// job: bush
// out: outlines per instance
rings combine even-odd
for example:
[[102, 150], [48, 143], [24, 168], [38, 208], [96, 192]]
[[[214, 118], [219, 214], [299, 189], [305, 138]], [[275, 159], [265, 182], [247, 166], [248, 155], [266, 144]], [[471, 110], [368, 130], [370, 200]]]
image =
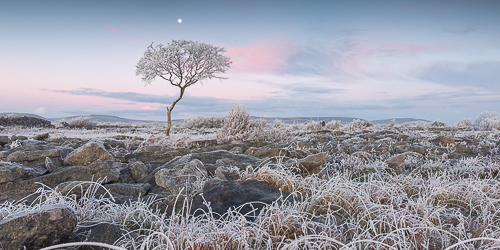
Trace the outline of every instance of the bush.
[[186, 128], [192, 129], [211, 128], [221, 128], [223, 124], [224, 120], [224, 118], [216, 117], [208, 117], [196, 116], [196, 115], [188, 118], [184, 120], [182, 125]]
[[325, 128], [328, 129], [329, 129], [333, 130], [338, 129], [342, 126], [340, 121], [333, 120], [325, 124]]
[[455, 124], [455, 127], [463, 128], [467, 128], [472, 126], [472, 123], [470, 119], [466, 118], [461, 118], [463, 119], [459, 122]]
[[445, 127], [446, 125], [445, 123], [438, 120], [436, 120], [430, 125], [433, 127]]
[[243, 104], [233, 104], [228, 116], [224, 120], [222, 127], [217, 133], [217, 137], [219, 140], [226, 141], [241, 140], [244, 138], [244, 134], [248, 132], [250, 125], [250, 113], [246, 111], [246, 110]]
[[268, 126], [266, 120], [262, 119], [254, 120], [250, 120], [250, 113], [246, 111], [246, 110], [243, 104], [233, 105], [229, 115], [225, 118], [221, 129], [217, 133], [217, 139], [223, 142], [238, 140], [258, 140], [272, 142], [280, 142], [288, 140], [290, 137], [289, 133], [285, 129], [286, 125], [280, 120], [275, 120], [272, 126]]
[[374, 124], [369, 121], [365, 121], [358, 119], [356, 119], [351, 122], [345, 125], [344, 128], [344, 129], [353, 131], [360, 130], [364, 129], [368, 127], [372, 127], [373, 125]]
[[95, 122], [91, 121], [91, 117], [89, 116], [85, 116], [87, 117], [80, 116], [67, 121], [64, 119], [62, 119], [56, 122], [57, 125], [63, 127], [75, 128], [79, 128], [92, 129], [96, 124]]
[[487, 131], [496, 130], [500, 130], [500, 114], [494, 111], [490, 112], [491, 111], [484, 111], [476, 118], [474, 126], [478, 130], [483, 130]]

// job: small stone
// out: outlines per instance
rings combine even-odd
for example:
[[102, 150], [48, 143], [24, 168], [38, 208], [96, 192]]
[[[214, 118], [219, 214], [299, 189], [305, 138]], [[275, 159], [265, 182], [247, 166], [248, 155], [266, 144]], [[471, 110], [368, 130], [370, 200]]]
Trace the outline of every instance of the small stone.
[[50, 137], [49, 133], [42, 133], [44, 134], [35, 135], [37, 136], [33, 137], [33, 139], [38, 140], [44, 140], [49, 138]]

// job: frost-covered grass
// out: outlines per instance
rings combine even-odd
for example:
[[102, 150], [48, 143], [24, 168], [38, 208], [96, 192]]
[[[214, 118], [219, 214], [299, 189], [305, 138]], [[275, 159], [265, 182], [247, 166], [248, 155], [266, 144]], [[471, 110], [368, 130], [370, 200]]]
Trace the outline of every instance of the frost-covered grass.
[[[189, 215], [190, 202], [179, 198], [182, 208], [166, 214], [152, 208], [153, 199], [117, 204], [110, 198], [95, 195], [98, 188], [106, 189], [97, 182], [91, 183], [80, 200], [43, 186], [36, 194], [39, 198], [33, 204], [5, 203], [0, 205], [0, 219], [50, 204], [63, 203], [73, 208], [78, 218], [78, 227], [87, 227], [99, 223], [110, 223], [124, 227], [128, 232], [113, 245], [119, 249], [325, 249], [500, 249], [500, 182], [499, 133], [494, 126], [480, 127], [483, 120], [495, 125], [496, 115], [484, 115], [473, 124], [467, 118], [452, 126], [437, 123], [415, 122], [403, 124], [374, 125], [357, 120], [344, 126], [338, 122], [321, 123], [312, 121], [305, 124], [284, 124], [280, 119], [268, 124], [258, 121], [248, 122], [230, 119], [222, 128], [204, 128], [200, 130], [191, 130], [179, 125], [175, 126], [170, 137], [164, 136], [165, 124], [140, 124], [126, 125], [98, 124], [92, 129], [24, 129], [16, 127], [3, 128], [1, 135], [23, 135], [29, 137], [48, 132], [52, 138], [111, 138], [116, 136], [141, 137], [147, 144], [171, 146], [193, 140], [217, 138], [220, 142], [247, 139], [275, 142], [290, 142], [288, 149], [307, 153], [322, 151], [320, 147], [312, 149], [303, 147], [296, 141], [306, 141], [314, 135], [311, 131], [328, 129], [353, 134], [363, 130], [376, 131], [392, 130], [414, 137], [411, 144], [426, 147], [433, 145], [430, 140], [438, 135], [454, 137], [457, 141], [446, 146], [447, 153], [452, 153], [466, 140], [476, 140], [478, 145], [469, 145], [474, 153], [488, 152], [483, 155], [449, 161], [444, 155], [439, 159], [409, 157], [400, 167], [404, 171], [394, 172], [382, 158], [363, 159], [350, 155], [339, 155], [328, 152], [328, 161], [319, 174], [302, 175], [286, 165], [283, 157], [269, 159], [262, 164], [240, 172], [241, 178], [265, 181], [291, 195], [265, 207], [255, 221], [249, 221], [235, 208], [220, 217], [206, 212], [196, 216]], [[393, 147], [397, 145], [397, 139], [387, 137], [382, 140]], [[239, 118], [244, 119], [246, 114], [243, 110], [237, 110]], [[358, 137], [351, 137], [350, 141], [363, 140]]]
[[[96, 181], [86, 189], [81, 199], [77, 200], [74, 195], [67, 196], [45, 187], [38, 190], [39, 199], [30, 205], [6, 203], [0, 206], [0, 219], [20, 212], [55, 203], [66, 204], [74, 209], [78, 218], [78, 227], [85, 227], [98, 223], [111, 223], [122, 226], [129, 232], [113, 245], [126, 249], [494, 249], [500, 247], [500, 182], [498, 178], [498, 162], [488, 158], [482, 159], [463, 160], [454, 165], [448, 165], [442, 161], [434, 164], [443, 166], [433, 169], [426, 168], [426, 175], [418, 171], [405, 175], [397, 175], [386, 172], [382, 163], [349, 159], [331, 164], [327, 168], [342, 169], [335, 172], [301, 176], [284, 166], [282, 158], [275, 158], [254, 169], [250, 168], [240, 173], [243, 179], [255, 179], [268, 182], [284, 191], [291, 192], [296, 202], [284, 201], [287, 197], [266, 207], [254, 221], [249, 221], [235, 209], [228, 212], [219, 218], [206, 213], [196, 216], [188, 214], [190, 202], [183, 202], [183, 209], [167, 214], [151, 209], [154, 200], [141, 200], [121, 205], [116, 204], [109, 198], [95, 196], [96, 190], [103, 187]], [[491, 169], [491, 175], [463, 174], [471, 169]], [[355, 173], [361, 169], [373, 169], [374, 171]]]

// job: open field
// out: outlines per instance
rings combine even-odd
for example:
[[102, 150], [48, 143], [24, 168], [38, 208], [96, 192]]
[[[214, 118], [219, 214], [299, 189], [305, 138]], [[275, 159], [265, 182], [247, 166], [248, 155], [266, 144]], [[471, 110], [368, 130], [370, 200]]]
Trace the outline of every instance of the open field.
[[[3, 126], [0, 131], [3, 140], [0, 157], [0, 219], [1, 227], [14, 218], [58, 205], [70, 210], [76, 220], [70, 234], [54, 240], [53, 244], [68, 249], [96, 249], [101, 246], [116, 249], [495, 249], [500, 247], [500, 134], [496, 115], [477, 119], [475, 124], [465, 120], [453, 125], [422, 121], [383, 125], [357, 120], [344, 124], [335, 121], [288, 124], [278, 120], [271, 122], [249, 119], [249, 114], [239, 107], [233, 107], [233, 113], [225, 119], [197, 117], [175, 124], [169, 137], [164, 136], [165, 124], [93, 123], [82, 118], [80, 128], [54, 122], [55, 127], [41, 127]], [[93, 157], [80, 152], [93, 144], [102, 155]], [[106, 224], [107, 241], [96, 234]], [[252, 182], [248, 192], [241, 192], [236, 188]], [[78, 153], [92, 161], [71, 160]], [[5, 244], [6, 237], [0, 235], [0, 243]], [[251, 196], [260, 198], [254, 203], [250, 202]], [[226, 196], [225, 190], [237, 197]], [[18, 244], [32, 244], [27, 240]], [[20, 201], [27, 194], [32, 196]]]

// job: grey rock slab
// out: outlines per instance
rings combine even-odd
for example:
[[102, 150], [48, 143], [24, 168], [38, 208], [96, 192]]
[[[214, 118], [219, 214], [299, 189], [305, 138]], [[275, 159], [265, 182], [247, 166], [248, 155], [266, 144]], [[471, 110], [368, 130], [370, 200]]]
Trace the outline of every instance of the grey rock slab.
[[298, 162], [307, 172], [312, 173], [318, 173], [320, 170], [321, 165], [325, 163], [327, 159], [326, 158], [327, 154], [325, 152], [321, 152], [321, 153], [310, 155], [304, 158], [299, 160]]
[[[250, 213], [247, 218], [252, 219], [259, 214], [261, 210], [266, 204], [270, 204], [280, 198], [283, 193], [283, 197], [287, 197], [288, 193], [282, 192], [268, 183], [256, 180], [234, 181], [224, 181], [217, 179], [211, 179], [206, 182], [203, 188], [203, 196], [206, 201], [209, 202], [215, 216], [224, 214], [231, 208], [239, 208], [240, 214], [246, 214], [255, 209], [256, 209], [255, 213]], [[203, 198], [199, 195], [194, 198], [191, 212], [196, 215], [208, 212], [207, 208], [203, 203]], [[252, 202], [252, 206], [247, 204]]]
[[32, 161], [43, 159], [47, 157], [60, 157], [61, 155], [60, 151], [59, 151], [55, 149], [51, 149], [47, 150], [41, 150], [21, 151], [17, 151], [12, 153], [7, 156], [7, 161], [15, 162]]
[[410, 156], [413, 157], [422, 157], [422, 155], [418, 153], [412, 152], [407, 152], [399, 154], [398, 154], [391, 157], [386, 160], [386, 164], [387, 163], [389, 167], [394, 168], [398, 167], [400, 165], [404, 162], [406, 158]]
[[148, 172], [148, 170], [146, 166], [143, 162], [139, 161], [137, 161], [130, 164], [129, 165], [129, 171], [132, 178], [136, 181], [138, 181], [143, 178], [147, 176]]
[[46, 157], [45, 160], [45, 168], [46, 168], [48, 172], [53, 172], [60, 168], [60, 165], [56, 164], [50, 157]]
[[[127, 231], [117, 225], [104, 223], [99, 224], [88, 227], [82, 227], [78, 229], [75, 233], [75, 235], [72, 240], [74, 242], [95, 242], [104, 243], [112, 245], [122, 237], [122, 236], [127, 234]], [[101, 250], [106, 248], [98, 247], [94, 246], [88, 249], [97, 249]]]
[[103, 161], [113, 160], [112, 155], [107, 152], [104, 147], [100, 145], [96, 142], [89, 142], [84, 145], [76, 149], [66, 156], [64, 160], [64, 164], [68, 166], [84, 165], [88, 165], [98, 160]]
[[11, 182], [17, 180], [25, 180], [34, 178], [39, 176], [39, 172], [34, 169], [30, 167], [27, 167], [17, 163], [6, 162], [0, 161], [0, 184]]
[[77, 218], [72, 208], [68, 206], [60, 204], [55, 204], [36, 209], [23, 212], [4, 218], [0, 222], [0, 246], [5, 250], [29, 249], [38, 249], [53, 245], [69, 242], [77, 224]]
[[[41, 187], [40, 183], [52, 188], [56, 187], [60, 183], [71, 181], [92, 181], [103, 180], [103, 183], [113, 182], [119, 180], [120, 176], [120, 171], [126, 167], [126, 164], [119, 163], [112, 161], [108, 161], [104, 162], [96, 162], [87, 166], [74, 166], [62, 168], [52, 173], [27, 180], [16, 180], [0, 184], [0, 203], [6, 201], [19, 200], [29, 195], [34, 194], [37, 189]], [[29, 198], [34, 200], [34, 197]]]
[[248, 165], [257, 166], [262, 160], [254, 156], [239, 154], [235, 154], [225, 150], [217, 150], [215, 151], [198, 153], [194, 153], [190, 156], [194, 159], [198, 159], [205, 164], [216, 164], [218, 159], [226, 159], [225, 162], [232, 166], [238, 167], [241, 169], [245, 169]]
[[192, 192], [195, 188], [195, 183], [198, 181], [203, 181], [208, 177], [208, 173], [204, 165], [201, 161], [197, 159], [193, 159], [187, 163], [176, 166], [172, 169], [162, 169], [158, 171], [155, 175], [155, 181], [158, 186], [163, 187], [167, 191], [172, 194], [178, 194], [182, 192], [184, 194], [188, 194]]
[[0, 136], [0, 146], [3, 146], [10, 143], [10, 140], [8, 136]]

